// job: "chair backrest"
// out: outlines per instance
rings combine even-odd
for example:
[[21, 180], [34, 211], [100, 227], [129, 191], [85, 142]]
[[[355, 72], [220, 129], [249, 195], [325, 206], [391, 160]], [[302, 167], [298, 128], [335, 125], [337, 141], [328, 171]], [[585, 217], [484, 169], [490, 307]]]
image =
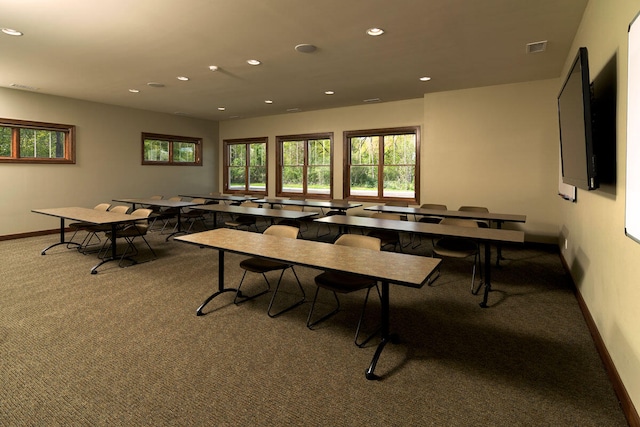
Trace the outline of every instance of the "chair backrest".
[[447, 210], [447, 206], [443, 204], [422, 204], [421, 207], [423, 209], [442, 210]]
[[402, 216], [399, 214], [390, 213], [382, 212], [375, 212], [371, 214], [371, 218], [385, 219], [396, 220], [402, 220]]
[[140, 233], [145, 234], [148, 228], [148, 217], [154, 212], [150, 209], [140, 208], [132, 212], [131, 215], [145, 219], [136, 222], [135, 224], [138, 229]]
[[440, 224], [445, 225], [449, 225], [463, 227], [476, 228], [478, 227], [478, 223], [474, 220], [463, 219], [457, 218], [443, 218], [440, 222]]
[[408, 202], [404, 201], [389, 201], [384, 204], [387, 206], [406, 207], [410, 206], [409, 205]]
[[148, 198], [154, 200], [159, 200], [163, 199], [163, 196], [161, 195], [155, 195]]
[[121, 205], [117, 205], [108, 210], [111, 212], [120, 213], [126, 214], [129, 210], [129, 206]]
[[462, 206], [457, 210], [462, 211], [481, 212], [489, 212], [488, 208], [484, 207], [474, 206]]
[[104, 211], [108, 211], [111, 206], [111, 204], [109, 203], [100, 203], [94, 207], [95, 210]]
[[[474, 206], [460, 206], [459, 211], [481, 212], [489, 212], [488, 208], [484, 207]], [[489, 226], [489, 222], [487, 221], [480, 220], [476, 220], [479, 226], [483, 227], [484, 228], [488, 228]]]
[[296, 239], [299, 233], [299, 229], [295, 227], [291, 226], [283, 225], [271, 225], [262, 233], [266, 235], [271, 235]]
[[183, 198], [179, 196], [173, 196], [175, 197], [171, 197], [167, 200], [174, 201], [182, 201]]
[[381, 251], [381, 240], [378, 238], [369, 236], [354, 234], [342, 234], [333, 244], [339, 245], [364, 248], [377, 251]]
[[207, 200], [203, 198], [195, 198], [191, 200], [192, 203], [201, 204], [206, 204], [207, 202]]
[[241, 203], [241, 206], [246, 207], [259, 207], [261, 206], [257, 203], [250, 201], [246, 201]]

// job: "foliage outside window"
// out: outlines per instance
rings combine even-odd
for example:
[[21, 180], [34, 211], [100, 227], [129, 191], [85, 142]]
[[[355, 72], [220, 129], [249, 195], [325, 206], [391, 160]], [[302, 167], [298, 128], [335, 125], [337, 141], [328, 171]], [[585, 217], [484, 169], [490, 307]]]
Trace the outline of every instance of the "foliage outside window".
[[0, 162], [33, 163], [52, 163], [75, 164], [75, 126], [50, 123], [5, 119], [0, 119]]
[[267, 138], [224, 140], [224, 191], [231, 193], [237, 192], [244, 193], [266, 194], [267, 188]]
[[277, 137], [278, 180], [277, 196], [283, 196], [302, 195], [317, 198], [330, 198], [332, 194], [332, 145], [333, 133], [322, 134], [285, 136]]
[[202, 166], [202, 139], [198, 138], [165, 135], [146, 133], [142, 133], [142, 165], [171, 165]]
[[419, 193], [419, 127], [350, 131], [344, 132], [345, 146], [345, 170], [344, 191], [345, 197], [355, 200], [384, 202], [390, 200], [402, 200], [412, 204], [419, 203], [418, 197]]

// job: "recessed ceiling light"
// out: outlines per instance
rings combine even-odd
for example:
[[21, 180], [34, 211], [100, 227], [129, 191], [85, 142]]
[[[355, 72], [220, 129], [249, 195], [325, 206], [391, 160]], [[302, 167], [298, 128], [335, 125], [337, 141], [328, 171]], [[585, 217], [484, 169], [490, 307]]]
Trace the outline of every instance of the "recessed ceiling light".
[[265, 100], [264, 102], [267, 104], [273, 104], [273, 101], [271, 100]]
[[324, 92], [327, 95], [334, 95], [335, 93], [335, 92], [331, 90], [328, 90]]
[[8, 35], [15, 36], [22, 36], [23, 34], [23, 33], [17, 30], [8, 28], [3, 28], [0, 30], [4, 33]]
[[132, 93], [138, 93], [141, 91], [137, 89], [129, 89], [129, 92]]
[[178, 80], [183, 81], [189, 81], [190, 79], [188, 77], [184, 76], [180, 76], [176, 77]]
[[212, 65], [208, 67], [210, 68], [209, 69], [212, 71], [216, 71], [220, 68], [218, 66]]
[[258, 60], [254, 59], [247, 60], [247, 62], [250, 65], [256, 66], [261, 64], [262, 63]]
[[224, 107], [218, 107], [217, 109], [220, 111], [224, 111], [227, 109]]
[[379, 36], [383, 34], [384, 34], [384, 30], [380, 28], [375, 27], [373, 28], [369, 28], [366, 32], [368, 35], [373, 36]]
[[304, 53], [311, 53], [315, 51], [316, 51], [317, 47], [311, 44], [297, 44], [294, 49], [299, 52]]
[[425, 76], [421, 77], [420, 76], [419, 80], [424, 82], [427, 81], [431, 80], [431, 77]]
[[147, 83], [148, 86], [156, 88], [160, 88], [164, 87], [164, 84], [156, 82], [151, 82]]

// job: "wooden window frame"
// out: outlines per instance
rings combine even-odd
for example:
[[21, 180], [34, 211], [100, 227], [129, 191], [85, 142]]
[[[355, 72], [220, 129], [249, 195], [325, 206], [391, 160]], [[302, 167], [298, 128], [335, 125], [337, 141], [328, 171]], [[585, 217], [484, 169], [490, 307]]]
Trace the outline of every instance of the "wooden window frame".
[[[344, 163], [343, 195], [346, 199], [365, 202], [382, 203], [390, 201], [405, 201], [409, 204], [420, 204], [420, 126], [405, 126], [407, 127], [388, 128], [348, 131], [343, 131]], [[351, 180], [350, 176], [351, 166], [351, 138], [356, 137], [368, 137], [377, 136], [381, 138], [381, 142], [384, 142], [384, 136], [395, 135], [401, 135], [404, 134], [414, 134], [416, 138], [416, 148], [414, 198], [396, 197], [387, 197], [383, 196], [383, 183], [384, 153], [384, 143], [380, 144], [379, 151], [378, 176], [378, 196], [372, 196], [351, 195]]]
[[[223, 141], [223, 192], [230, 194], [241, 194], [262, 195], [266, 196], [268, 192], [268, 182], [269, 176], [268, 171], [269, 167], [268, 160], [268, 137], [257, 137], [255, 138], [229, 139]], [[246, 145], [246, 161], [244, 166], [245, 168], [245, 188], [241, 190], [231, 189], [229, 187], [229, 147], [233, 145], [240, 145], [242, 144]], [[265, 190], [257, 190], [249, 188], [249, 179], [250, 173], [249, 168], [251, 167], [250, 158], [250, 150], [247, 148], [252, 144], [265, 144]]]
[[[277, 182], [276, 197], [285, 197], [300, 196], [311, 197], [315, 199], [331, 199], [333, 196], [333, 175], [334, 157], [333, 152], [334, 148], [333, 137], [333, 132], [320, 133], [276, 136], [277, 163], [276, 176]], [[310, 140], [318, 140], [320, 139], [328, 139], [330, 142], [330, 159], [329, 170], [330, 175], [329, 194], [308, 193], [307, 183], [309, 162], [308, 144]], [[282, 173], [284, 165], [283, 162], [283, 143], [290, 141], [304, 141], [304, 156], [303, 173], [302, 192], [283, 192]]]
[[[202, 166], [202, 159], [203, 147], [202, 138], [178, 136], [153, 133], [143, 132], [141, 135], [141, 165], [148, 165], [173, 166]], [[169, 161], [161, 161], [145, 160], [145, 140], [157, 140], [167, 142], [169, 143]], [[173, 160], [173, 143], [193, 143], [195, 147], [195, 162], [182, 162]]]
[[[75, 126], [73, 125], [10, 119], [0, 119], [0, 126], [12, 129], [11, 144], [11, 156], [0, 157], [0, 162], [5, 163], [20, 163], [43, 164], [75, 164]], [[20, 138], [19, 134], [21, 129], [40, 130], [59, 132], [63, 133], [64, 137], [64, 157], [56, 158], [21, 157], [20, 150]]]

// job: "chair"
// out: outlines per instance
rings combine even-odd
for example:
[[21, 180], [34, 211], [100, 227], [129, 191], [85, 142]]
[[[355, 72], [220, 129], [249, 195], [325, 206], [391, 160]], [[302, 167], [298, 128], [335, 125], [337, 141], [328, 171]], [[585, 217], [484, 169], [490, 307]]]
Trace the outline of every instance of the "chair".
[[[488, 208], [484, 207], [474, 206], [462, 206], [457, 210], [461, 211], [480, 212], [489, 212]], [[477, 220], [476, 221], [480, 227], [485, 228], [489, 228], [489, 225], [490, 227], [489, 221]]]
[[[363, 341], [358, 341], [371, 289], [375, 287], [379, 297], [381, 299], [380, 291], [376, 281], [371, 279], [347, 273], [343, 273], [326, 271], [315, 277], [315, 283], [317, 287], [310, 311], [307, 318], [307, 328], [312, 329], [316, 325], [326, 320], [338, 312], [340, 308], [340, 303], [337, 293], [345, 294], [354, 292], [365, 289], [367, 290], [355, 334], [354, 343], [359, 347], [363, 346], [379, 332], [379, 327]], [[376, 251], [380, 251], [381, 243], [379, 239], [368, 236], [353, 234], [342, 234], [333, 244], [355, 247], [364, 248]], [[329, 312], [323, 315], [318, 320], [312, 320], [319, 292], [321, 288], [332, 291], [336, 304], [335, 308]]]
[[[179, 208], [171, 207], [166, 208], [162, 208], [157, 212], [152, 212], [151, 216], [152, 220], [151, 225], [153, 226], [157, 220], [161, 220], [164, 223], [159, 233], [163, 234], [166, 227], [173, 218], [177, 219]], [[173, 201], [182, 201], [183, 198], [179, 196], [170, 197], [170, 198], [166, 200]], [[174, 229], [177, 227], [177, 223], [175, 224]]]
[[[298, 228], [302, 234], [301, 227], [302, 223], [299, 219], [285, 219], [287, 218], [279, 220], [278, 224], [292, 226]], [[304, 206], [290, 205], [285, 205], [281, 206], [283, 210], [287, 210], [301, 212], [304, 210]], [[304, 197], [294, 196], [290, 199], [304, 201], [305, 199]], [[308, 230], [308, 226], [305, 222], [306, 229]]]
[[[255, 215], [240, 214], [233, 219], [225, 221], [225, 225], [232, 228], [239, 229], [242, 227], [246, 227], [248, 231], [252, 226], [258, 231], [257, 223], [257, 219]], [[260, 205], [256, 203], [249, 201], [245, 201], [239, 206], [248, 207], [260, 207]]]
[[[157, 256], [155, 252], [150, 245], [144, 236], [146, 235], [149, 227], [149, 217], [152, 213], [152, 209], [140, 208], [132, 212], [131, 215], [136, 217], [140, 217], [141, 219], [131, 224], [126, 225], [124, 228], [117, 230], [114, 237], [111, 231], [104, 232], [107, 239], [111, 241], [111, 245], [116, 244], [118, 238], [122, 238], [127, 242], [127, 246], [120, 259], [119, 264], [122, 268], [122, 263], [131, 249], [134, 256], [139, 253], [137, 248], [134, 242], [136, 238], [141, 238], [145, 243], [153, 255], [154, 260]], [[104, 253], [106, 255], [110, 246], [108, 246]]]
[[[184, 212], [181, 214], [181, 218], [184, 222], [189, 224], [189, 227], [186, 229], [186, 233], [190, 233], [193, 227], [196, 222], [200, 221], [203, 227], [206, 229], [205, 216], [205, 211], [201, 210], [198, 210], [196, 206], [195, 206]], [[208, 204], [208, 200], [201, 198], [195, 198], [190, 201], [199, 205]]]
[[[323, 208], [321, 210], [323, 216], [342, 215], [346, 215], [346, 211], [345, 210], [337, 209], [331, 209], [325, 213]], [[327, 233], [321, 235], [319, 234], [320, 230], [320, 227], [318, 227], [316, 235], [317, 239], [319, 237], [323, 237], [328, 235], [331, 234], [331, 227], [328, 223], [327, 225], [328, 229]], [[332, 204], [333, 203], [347, 203], [347, 199], [331, 199]]]
[[[407, 207], [409, 206], [408, 202], [404, 201], [389, 201], [384, 204], [387, 206], [403, 207]], [[401, 219], [404, 220], [408, 220], [407, 216], [405, 215], [401, 215]]]
[[[478, 265], [482, 276], [481, 267], [479, 245], [474, 240], [456, 237], [442, 237], [434, 242], [433, 254], [441, 257], [460, 258], [460, 259], [474, 256], [474, 260], [472, 272], [471, 287], [471, 293], [476, 294], [482, 284], [482, 278], [477, 288], [474, 287], [476, 271], [476, 262]], [[449, 225], [463, 227], [478, 228], [478, 223], [472, 220], [453, 218], [444, 218], [439, 223], [443, 225]], [[439, 270], [438, 274], [429, 282], [429, 286], [439, 275]]]
[[[79, 231], [87, 231], [87, 233], [82, 241], [79, 245], [77, 249], [81, 251], [90, 245], [91, 240], [95, 237], [98, 238], [98, 242], [100, 242], [100, 239], [96, 232], [90, 229], [95, 226], [94, 224], [85, 222], [75, 222], [69, 224], [68, 227], [74, 232], [67, 245], [67, 249]], [[107, 211], [111, 207], [111, 203], [100, 203], [93, 208], [94, 210], [103, 211]]]
[[[236, 304], [249, 300], [268, 292], [271, 288], [270, 283], [266, 275], [267, 272], [281, 270], [280, 276], [269, 304], [267, 312], [270, 317], [275, 317], [301, 304], [305, 301], [306, 296], [303, 288], [294, 269], [293, 265], [258, 257], [251, 257], [240, 262], [240, 266], [244, 271], [242, 278], [237, 290], [234, 302]], [[291, 305], [273, 314], [272, 309], [285, 271], [290, 268], [293, 273], [303, 297]], [[241, 289], [243, 283], [247, 272], [261, 273], [264, 278], [267, 285], [266, 289], [256, 294], [249, 296], [242, 296]], [[299, 231], [298, 228], [284, 225], [272, 225], [265, 230], [262, 234], [296, 239]]]
[[[400, 247], [400, 251], [402, 252], [402, 246], [400, 240], [400, 233], [396, 231], [377, 229], [368, 232], [366, 235], [372, 237], [378, 238], [381, 242], [381, 249], [388, 246], [392, 246], [394, 252], [396, 249], [396, 247]], [[371, 215], [371, 218], [395, 220], [399, 221], [402, 220], [402, 216], [398, 214], [380, 212], [376, 212]]]
[[[443, 219], [443, 217], [437, 216], [428, 215], [420, 216], [420, 219], [415, 219], [419, 222], [437, 224]], [[442, 210], [446, 211], [448, 209], [446, 205], [442, 204], [423, 204], [419, 207], [422, 209], [438, 210]], [[418, 235], [419, 242], [413, 246], [414, 249], [421, 245], [422, 241], [423, 235]], [[426, 238], [431, 238], [433, 243], [433, 235], [427, 235]]]

